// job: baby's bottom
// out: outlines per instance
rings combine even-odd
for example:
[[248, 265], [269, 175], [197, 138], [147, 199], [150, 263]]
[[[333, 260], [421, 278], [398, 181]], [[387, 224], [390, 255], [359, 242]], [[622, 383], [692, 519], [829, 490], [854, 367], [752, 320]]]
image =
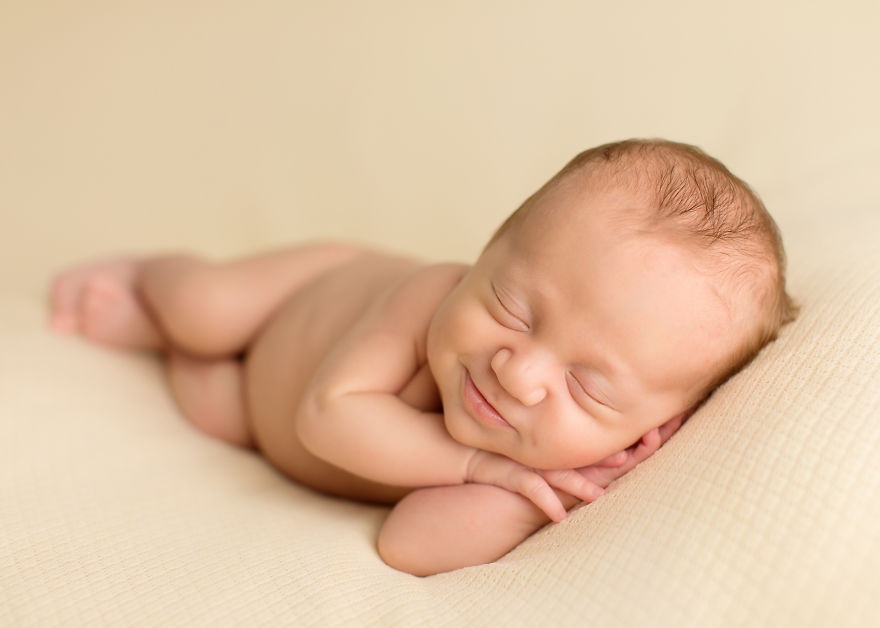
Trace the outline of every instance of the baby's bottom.
[[166, 356], [170, 388], [182, 411], [195, 426], [210, 435], [247, 448], [253, 445], [245, 410], [241, 358], [257, 334], [280, 305], [302, 285], [325, 270], [357, 254], [357, 248], [330, 244], [304, 246], [225, 263], [217, 263], [187, 255], [169, 255], [147, 259], [115, 258], [75, 267], [60, 274], [52, 284], [50, 326], [61, 332], [78, 333], [95, 342], [118, 347], [159, 351]]

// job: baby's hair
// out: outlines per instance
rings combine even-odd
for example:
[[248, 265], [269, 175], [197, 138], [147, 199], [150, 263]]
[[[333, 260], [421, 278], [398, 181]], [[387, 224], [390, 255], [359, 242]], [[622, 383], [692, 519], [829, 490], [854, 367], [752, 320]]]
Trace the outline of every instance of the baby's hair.
[[733, 352], [709, 386], [709, 391], [751, 361], [763, 346], [776, 338], [781, 328], [796, 317], [798, 308], [785, 289], [785, 255], [779, 229], [761, 201], [746, 183], [731, 173], [721, 162], [694, 146], [663, 140], [632, 139], [591, 148], [579, 154], [516, 210], [501, 226], [492, 238], [490, 244], [527, 214], [551, 190], [575, 178], [578, 184], [596, 189], [625, 189], [644, 201], [645, 207], [634, 207], [619, 216], [621, 227], [668, 237], [701, 254], [697, 257], [705, 271], [720, 276], [731, 295], [729, 307], [752, 309], [747, 336]]

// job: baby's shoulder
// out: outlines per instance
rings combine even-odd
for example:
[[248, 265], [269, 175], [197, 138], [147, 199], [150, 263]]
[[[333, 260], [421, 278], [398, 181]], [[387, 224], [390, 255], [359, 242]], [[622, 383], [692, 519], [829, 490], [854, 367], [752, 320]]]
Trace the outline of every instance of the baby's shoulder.
[[414, 316], [427, 322], [446, 297], [461, 280], [470, 267], [466, 264], [456, 263], [423, 264], [405, 277], [392, 292], [391, 297], [388, 302], [389, 314], [394, 315], [400, 315], [409, 318]]
[[335, 328], [343, 331], [339, 335], [336, 344], [343, 349], [341, 354], [355, 352], [366, 346], [372, 351], [377, 347], [383, 347], [386, 355], [394, 354], [394, 348], [406, 347], [412, 354], [416, 366], [424, 362], [428, 329], [435, 312], [468, 270], [468, 266], [454, 263], [430, 264], [407, 258], [376, 254], [354, 261], [347, 271], [352, 276], [345, 278], [348, 286], [361, 281], [360, 297], [353, 301], [354, 305], [346, 308], [352, 315]]
[[449, 262], [445, 263], [425, 264], [408, 277], [401, 287], [403, 293], [408, 295], [430, 297], [442, 300], [460, 281], [471, 266], [460, 263]]

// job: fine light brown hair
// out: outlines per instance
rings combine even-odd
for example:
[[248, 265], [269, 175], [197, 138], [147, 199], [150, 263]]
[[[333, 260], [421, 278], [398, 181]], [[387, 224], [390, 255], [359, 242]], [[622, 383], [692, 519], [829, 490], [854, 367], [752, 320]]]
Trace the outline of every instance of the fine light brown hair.
[[719, 275], [739, 305], [745, 303], [753, 313], [745, 336], [709, 383], [708, 391], [714, 388], [753, 359], [762, 347], [777, 337], [781, 328], [796, 317], [798, 308], [786, 289], [786, 258], [778, 227], [760, 199], [744, 181], [734, 175], [719, 161], [695, 146], [659, 139], [632, 139], [594, 147], [579, 154], [519, 207], [497, 230], [488, 245], [524, 218], [559, 183], [577, 176], [585, 186], [621, 186], [639, 193], [646, 206], [636, 208], [622, 221], [644, 233], [662, 233], [696, 251], [709, 272]]

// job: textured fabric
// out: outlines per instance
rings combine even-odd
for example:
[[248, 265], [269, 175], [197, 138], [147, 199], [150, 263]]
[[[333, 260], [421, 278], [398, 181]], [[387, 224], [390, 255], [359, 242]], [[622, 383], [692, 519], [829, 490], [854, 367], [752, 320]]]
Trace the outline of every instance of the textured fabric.
[[256, 457], [200, 437], [171, 406], [155, 360], [111, 352], [44, 333], [36, 304], [4, 300], [0, 386], [2, 405], [3, 534], [0, 538], [0, 623], [11, 625], [160, 623], [208, 625], [215, 623], [460, 623], [497, 621], [532, 624], [549, 615], [565, 625], [589, 616], [599, 625], [700, 625], [839, 625], [840, 618], [869, 619], [880, 559], [880, 477], [875, 457], [880, 443], [880, 272], [876, 267], [853, 276], [848, 270], [817, 272], [795, 282], [804, 305], [803, 317], [749, 367], [723, 387], [663, 450], [624, 479], [599, 503], [579, 510], [568, 522], [543, 530], [498, 563], [420, 580], [391, 571], [376, 556], [373, 543], [384, 510], [317, 496], [280, 478]]
[[[363, 625], [862, 626], [877, 624], [873, 603], [880, 588], [880, 297], [880, 205], [876, 70], [878, 9], [871, 3], [845, 2], [826, 8], [745, 1], [730, 9], [682, 1], [643, 4], [537, 3], [413, 5], [395, 2], [251, 3], [87, 2], [68, 7], [40, 1], [8, 5], [0, 24], [0, 626], [182, 625]], [[109, 252], [190, 246], [216, 254], [250, 250], [300, 238], [351, 237], [438, 257], [471, 257], [496, 223], [575, 151], [602, 141], [635, 135], [662, 135], [700, 144], [753, 184], [779, 219], [789, 251], [791, 290], [802, 305], [802, 315], [745, 370], [723, 385], [663, 450], [613, 486], [604, 499], [537, 533], [498, 562], [419, 580], [383, 565], [373, 546], [386, 509], [322, 497], [285, 480], [256, 456], [205, 438], [187, 424], [171, 402], [157, 359], [107, 350], [45, 331], [43, 294], [52, 269], [75, 258]]]

